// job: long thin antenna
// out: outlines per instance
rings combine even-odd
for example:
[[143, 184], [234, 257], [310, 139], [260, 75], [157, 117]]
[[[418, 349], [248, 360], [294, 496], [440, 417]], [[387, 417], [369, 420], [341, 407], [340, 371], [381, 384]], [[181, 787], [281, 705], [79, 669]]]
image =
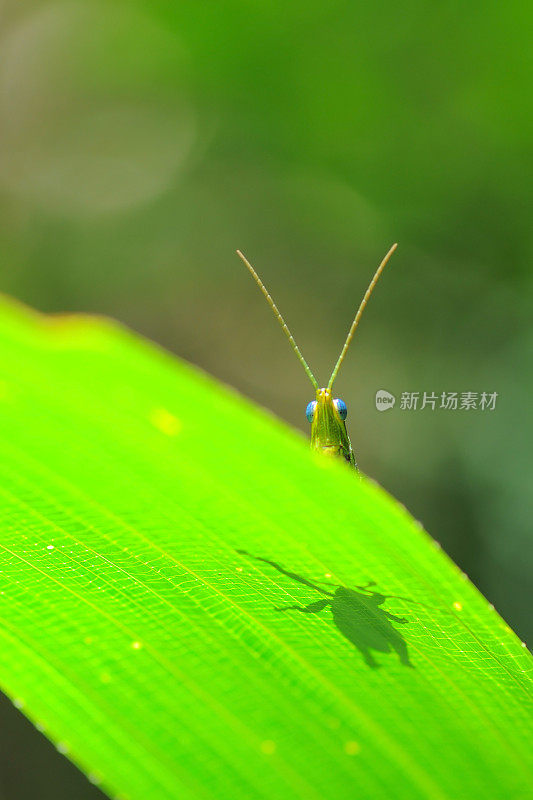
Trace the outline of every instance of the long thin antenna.
[[362, 300], [349, 331], [344, 345], [330, 378], [327, 389], [331, 389], [340, 367], [343, 361], [368, 300], [381, 274], [397, 247], [397, 243], [394, 243], [380, 264]]
[[320, 389], [314, 376], [297, 345], [290, 331], [276, 305], [256, 272], [240, 250], [235, 251], [242, 260], [259, 287], [276, 317], [287, 337], [295, 353], [305, 370], [311, 382], [316, 390]]

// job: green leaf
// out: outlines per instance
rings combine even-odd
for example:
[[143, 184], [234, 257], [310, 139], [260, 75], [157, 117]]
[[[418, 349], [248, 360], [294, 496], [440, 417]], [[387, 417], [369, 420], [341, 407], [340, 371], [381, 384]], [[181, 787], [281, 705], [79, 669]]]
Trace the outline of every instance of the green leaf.
[[525, 797], [533, 784], [531, 749], [531, 659], [521, 643], [482, 596], [397, 502], [341, 464], [312, 456], [304, 440], [230, 390], [112, 323], [81, 317], [43, 318], [2, 301], [0, 308], [1, 505], [0, 685], [36, 725], [112, 796], [137, 800], [180, 798], [312, 800]]

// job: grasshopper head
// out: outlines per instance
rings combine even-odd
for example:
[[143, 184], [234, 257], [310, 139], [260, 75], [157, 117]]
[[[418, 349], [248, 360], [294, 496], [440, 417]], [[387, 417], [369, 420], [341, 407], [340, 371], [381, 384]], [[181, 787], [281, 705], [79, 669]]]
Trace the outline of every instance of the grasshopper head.
[[345, 403], [339, 398], [334, 398], [330, 388], [318, 388], [316, 394], [316, 400], [309, 403], [306, 412], [307, 419], [311, 422], [311, 447], [322, 452], [327, 455], [342, 456], [349, 462], [352, 458], [350, 444], [345, 425], [347, 410]]

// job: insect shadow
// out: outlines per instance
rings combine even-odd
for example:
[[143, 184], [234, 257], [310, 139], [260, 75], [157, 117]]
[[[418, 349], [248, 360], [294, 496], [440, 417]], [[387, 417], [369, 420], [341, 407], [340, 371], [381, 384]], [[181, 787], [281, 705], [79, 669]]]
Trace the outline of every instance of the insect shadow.
[[[386, 600], [392, 597], [370, 589], [376, 582], [371, 582], [353, 589], [343, 586], [311, 581], [304, 577], [288, 570], [278, 563], [261, 557], [254, 556], [242, 549], [236, 552], [269, 565], [283, 575], [318, 592], [322, 597], [306, 606], [292, 605], [276, 608], [280, 612], [297, 612], [305, 614], [318, 614], [328, 608], [331, 609], [333, 622], [341, 634], [359, 650], [366, 664], [374, 670], [381, 666], [374, 657], [373, 652], [389, 653], [393, 651], [397, 654], [400, 663], [406, 667], [415, 668], [410, 660], [406, 641], [399, 631], [393, 627], [392, 622], [402, 625], [408, 624], [408, 620], [385, 611], [382, 607]], [[335, 591], [330, 591], [322, 586], [331, 586]]]

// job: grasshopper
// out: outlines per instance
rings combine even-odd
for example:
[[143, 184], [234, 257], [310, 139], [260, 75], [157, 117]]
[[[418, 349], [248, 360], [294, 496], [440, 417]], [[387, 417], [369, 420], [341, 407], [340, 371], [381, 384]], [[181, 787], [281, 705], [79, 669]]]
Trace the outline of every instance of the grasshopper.
[[381, 274], [398, 245], [394, 243], [377, 269], [361, 302], [350, 328], [343, 347], [326, 386], [321, 388], [310, 369], [278, 308], [255, 270], [239, 249], [237, 252], [262, 292], [288, 339], [292, 348], [309, 378], [316, 392], [316, 398], [309, 402], [306, 409], [306, 416], [311, 425], [311, 448], [321, 452], [327, 456], [344, 459], [357, 470], [354, 454], [346, 428], [347, 407], [343, 399], [333, 397], [332, 388], [340, 367], [345, 357], [367, 302]]

